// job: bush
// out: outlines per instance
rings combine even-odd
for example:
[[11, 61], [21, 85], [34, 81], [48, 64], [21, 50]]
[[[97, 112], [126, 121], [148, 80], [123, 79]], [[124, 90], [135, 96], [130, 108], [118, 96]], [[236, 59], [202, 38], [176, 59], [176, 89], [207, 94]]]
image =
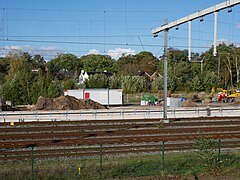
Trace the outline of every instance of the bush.
[[195, 140], [195, 147], [197, 148], [199, 157], [202, 162], [202, 165], [205, 171], [213, 174], [217, 174], [221, 172], [222, 164], [219, 157], [218, 156], [217, 152], [218, 146], [218, 142], [216, 142], [216, 140], [211, 139], [211, 136], [204, 135], [200, 135], [198, 139]]

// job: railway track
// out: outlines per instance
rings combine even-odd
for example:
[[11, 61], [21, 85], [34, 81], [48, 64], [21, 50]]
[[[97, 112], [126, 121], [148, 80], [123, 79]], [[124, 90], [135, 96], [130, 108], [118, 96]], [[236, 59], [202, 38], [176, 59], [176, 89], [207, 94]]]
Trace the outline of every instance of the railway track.
[[17, 122], [14, 126], [10, 126], [10, 123], [0, 123], [0, 160], [4, 161], [9, 160], [22, 160], [31, 158], [31, 147], [34, 147], [34, 157], [39, 158], [79, 157], [98, 156], [100, 143], [103, 148], [103, 154], [107, 155], [137, 153], [154, 153], [161, 152], [162, 142], [165, 142], [165, 151], [173, 151], [194, 150], [194, 140], [204, 135], [216, 140], [221, 140], [221, 147], [231, 149], [240, 148], [240, 117], [202, 117], [200, 118], [186, 118], [170, 119], [170, 123], [165, 123], [157, 119], [141, 119], [109, 120], [69, 121], [21, 122]]

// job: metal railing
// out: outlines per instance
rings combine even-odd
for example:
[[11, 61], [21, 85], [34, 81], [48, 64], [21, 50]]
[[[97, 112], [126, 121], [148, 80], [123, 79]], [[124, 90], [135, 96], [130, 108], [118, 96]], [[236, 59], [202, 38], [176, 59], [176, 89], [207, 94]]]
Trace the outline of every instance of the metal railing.
[[[96, 120], [125, 119], [148, 118], [163, 118], [163, 109], [158, 110], [154, 110], [149, 108], [142, 110], [132, 110], [121, 108], [123, 109], [96, 110], [85, 110], [77, 111], [79, 110], [73, 111], [72, 110], [66, 111], [40, 111], [28, 112], [24, 111], [8, 112], [9, 111], [4, 112], [0, 112], [0, 122], [19, 122], [40, 121], [62, 121], [67, 120], [71, 121], [76, 120]], [[174, 109], [168, 109], [167, 114], [168, 112], [168, 118], [175, 118], [194, 117], [217, 116], [215, 117], [226, 116], [240, 116], [240, 108], [234, 108], [188, 108], [182, 109], [184, 108]]]

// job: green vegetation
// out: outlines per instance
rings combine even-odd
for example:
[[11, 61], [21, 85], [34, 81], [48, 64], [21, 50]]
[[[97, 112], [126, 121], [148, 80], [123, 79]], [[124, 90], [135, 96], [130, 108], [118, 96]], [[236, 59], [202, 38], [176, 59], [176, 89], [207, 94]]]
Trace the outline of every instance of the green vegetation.
[[[206, 163], [204, 159], [199, 158], [198, 152], [189, 152], [185, 153], [169, 153], [165, 154], [165, 171], [162, 173], [161, 164], [161, 155], [143, 155], [124, 157], [103, 157], [103, 179], [123, 179], [133, 177], [153, 176], [164, 177], [180, 177], [193, 179], [194, 176], [198, 176], [201, 179], [207, 179], [211, 177], [217, 178], [223, 176], [228, 178], [226, 179], [237, 179], [240, 174], [240, 156], [239, 152], [223, 153], [222, 156], [222, 169], [217, 173], [205, 168], [203, 165]], [[36, 159], [34, 168], [35, 170], [35, 179], [52, 179], [77, 179], [92, 180], [99, 179], [99, 159], [66, 160], [40, 160]], [[21, 162], [0, 162], [0, 179], [10, 180], [11, 179], [31, 179], [31, 160], [27, 161]]]
[[211, 137], [206, 135], [202, 135], [196, 140], [195, 141], [195, 145], [199, 153], [198, 154], [199, 158], [203, 161], [202, 166], [206, 171], [211, 172], [213, 173], [211, 174], [218, 174], [222, 169], [222, 163], [220, 153], [221, 152], [216, 153], [218, 149], [220, 151], [220, 142], [216, 142], [216, 140], [211, 139]]
[[[141, 52], [135, 55], [122, 56], [117, 60], [113, 60], [109, 55], [87, 55], [79, 58], [75, 55], [71, 54], [60, 54], [53, 59], [47, 62], [38, 54], [32, 56], [28, 53], [24, 52], [18, 52], [14, 51], [9, 53], [6, 57], [0, 57], [0, 96], [5, 100], [9, 100], [16, 104], [34, 104], [39, 96], [50, 97], [56, 97], [62, 94], [64, 89], [91, 88], [119, 88], [123, 89], [124, 94], [147, 93], [158, 93], [158, 91], [163, 89], [163, 61], [154, 56], [151, 52]], [[211, 48], [200, 56], [197, 54], [192, 54], [193, 57], [198, 57], [203, 61], [197, 61], [193, 58], [193, 61], [187, 61], [187, 50], [169, 49], [168, 56], [168, 88], [172, 93], [179, 92], [201, 92], [199, 91], [209, 92], [214, 87], [221, 87], [225, 89], [240, 87], [240, 48], [233, 45], [227, 45], [223, 43], [218, 45], [218, 57], [213, 57], [212, 53], [213, 49]], [[101, 74], [91, 75], [84, 85], [78, 83], [81, 70], [96, 72], [111, 72], [114, 76], [108, 76]], [[140, 75], [141, 72], [145, 72]]]

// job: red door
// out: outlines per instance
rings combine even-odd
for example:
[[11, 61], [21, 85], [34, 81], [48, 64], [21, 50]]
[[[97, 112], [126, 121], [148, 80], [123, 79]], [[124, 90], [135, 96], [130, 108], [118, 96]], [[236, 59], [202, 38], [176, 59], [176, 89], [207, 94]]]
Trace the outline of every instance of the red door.
[[89, 99], [90, 97], [90, 93], [89, 92], [85, 92], [85, 99]]

